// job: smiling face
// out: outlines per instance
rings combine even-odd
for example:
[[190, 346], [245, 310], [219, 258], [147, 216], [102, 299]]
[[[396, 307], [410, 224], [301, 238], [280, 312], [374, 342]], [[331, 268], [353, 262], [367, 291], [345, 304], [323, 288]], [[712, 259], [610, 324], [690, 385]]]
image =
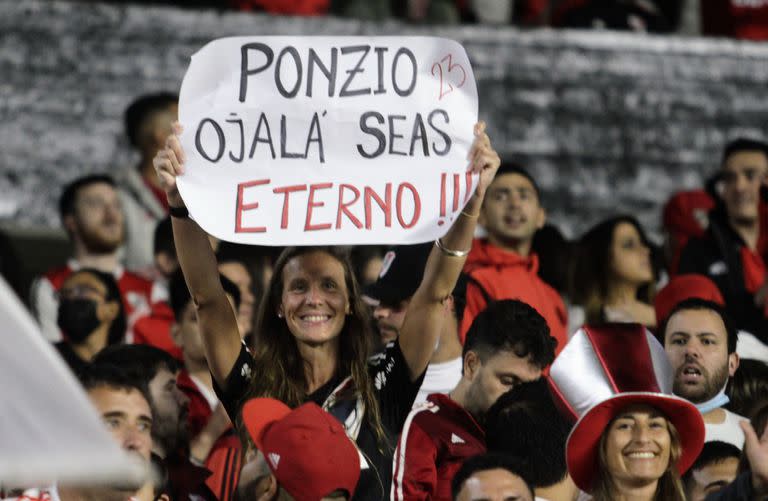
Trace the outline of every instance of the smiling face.
[[729, 356], [728, 352], [726, 327], [720, 316], [714, 311], [705, 309], [692, 309], [679, 311], [668, 319], [664, 335], [665, 352], [675, 372], [673, 389], [675, 394], [695, 403], [701, 403], [711, 399], [724, 387], [729, 376], [734, 374], [738, 366], [738, 356], [734, 353]]
[[541, 206], [534, 186], [527, 178], [522, 175], [514, 173], [507, 173], [496, 177], [488, 188], [481, 211], [479, 222], [488, 232], [489, 241], [495, 245], [502, 247], [518, 246], [522, 242], [526, 242], [529, 246], [535, 232], [545, 224], [545, 213]]
[[642, 238], [638, 230], [634, 225], [627, 222], [622, 222], [615, 226], [611, 250], [611, 274], [614, 280], [639, 286], [649, 283], [653, 280], [653, 273], [650, 256], [650, 250]]
[[314, 251], [306, 254], [299, 255], [289, 259], [282, 271], [283, 287], [281, 301], [277, 314], [284, 318], [289, 330], [298, 342], [310, 345], [319, 345], [338, 338], [344, 325], [346, 316], [350, 311], [349, 293], [346, 284], [344, 266], [340, 261], [323, 251]]
[[750, 223], [755, 221], [758, 217], [759, 212], [760, 188], [768, 174], [768, 159], [761, 151], [740, 151], [730, 155], [725, 162], [722, 171], [722, 187], [721, 194], [730, 220], [737, 224]]
[[658, 481], [668, 468], [671, 456], [671, 435], [667, 419], [654, 408], [647, 405], [639, 404], [627, 407], [610, 423], [603, 438], [604, 467], [615, 484], [620, 490], [627, 487], [637, 487]]

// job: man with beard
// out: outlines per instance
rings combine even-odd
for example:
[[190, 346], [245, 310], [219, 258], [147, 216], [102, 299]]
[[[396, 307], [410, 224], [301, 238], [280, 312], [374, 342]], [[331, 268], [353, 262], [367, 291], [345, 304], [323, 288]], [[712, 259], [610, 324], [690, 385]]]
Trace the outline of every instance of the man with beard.
[[738, 329], [751, 333], [764, 343], [768, 343], [768, 308], [768, 274], [766, 265], [768, 257], [768, 207], [765, 202], [766, 188], [768, 181], [768, 144], [750, 139], [740, 138], [731, 142], [725, 147], [716, 186], [719, 198], [715, 207], [709, 214], [709, 226], [704, 237], [689, 240], [682, 252], [678, 270], [680, 274], [694, 273], [706, 275], [716, 284], [724, 299], [727, 311]]
[[722, 408], [729, 400], [725, 392], [729, 378], [735, 374], [739, 364], [739, 358], [736, 352], [737, 331], [724, 309], [716, 303], [698, 298], [689, 298], [678, 303], [672, 310], [662, 328], [664, 347], [674, 372], [673, 390], [675, 394], [692, 402], [701, 412], [705, 422], [707, 442], [717, 440], [735, 445], [741, 449], [744, 444], [744, 434], [739, 424], [743, 417]]
[[31, 304], [41, 325], [45, 338], [54, 342], [62, 340], [62, 336], [57, 324], [58, 304], [57, 292], [65, 280], [73, 271], [83, 268], [91, 268], [112, 274], [118, 282], [128, 321], [127, 341], [132, 340], [131, 329], [138, 316], [148, 313], [153, 286], [151, 281], [123, 269], [119, 261], [118, 252], [124, 238], [123, 214], [113, 180], [109, 176], [96, 174], [78, 178], [66, 186], [59, 201], [60, 216], [75, 253], [65, 266], [50, 270], [33, 284], [31, 294]]
[[180, 368], [178, 362], [169, 354], [161, 349], [146, 345], [121, 345], [104, 348], [94, 359], [92, 363], [112, 365], [121, 368], [138, 385], [144, 385], [149, 389], [150, 403], [154, 419], [152, 429], [152, 452], [153, 460], [165, 475], [165, 490], [173, 500], [215, 500], [216, 498], [204, 483], [211, 473], [208, 469], [191, 464], [189, 453], [189, 436], [187, 418], [189, 400], [176, 384]]
[[518, 300], [502, 300], [491, 303], [476, 317], [469, 330], [463, 349], [463, 366], [462, 377], [456, 388], [447, 395], [437, 394], [429, 395], [426, 403], [415, 408], [407, 418], [395, 453], [391, 494], [392, 501], [409, 500], [451, 500], [451, 480], [465, 459], [485, 452], [486, 446], [483, 422], [488, 410], [500, 396], [519, 384], [539, 379], [544, 368], [553, 363], [556, 340], [551, 335], [546, 321], [534, 308]]

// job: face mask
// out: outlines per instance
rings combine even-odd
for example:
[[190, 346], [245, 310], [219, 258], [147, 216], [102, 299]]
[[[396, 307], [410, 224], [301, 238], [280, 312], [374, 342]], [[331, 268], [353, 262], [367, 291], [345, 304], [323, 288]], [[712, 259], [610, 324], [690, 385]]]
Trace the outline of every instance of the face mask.
[[78, 344], [84, 341], [92, 332], [98, 328], [100, 323], [96, 312], [97, 306], [95, 301], [83, 298], [74, 298], [72, 299], [61, 299], [59, 306], [57, 323], [67, 339], [74, 344]]

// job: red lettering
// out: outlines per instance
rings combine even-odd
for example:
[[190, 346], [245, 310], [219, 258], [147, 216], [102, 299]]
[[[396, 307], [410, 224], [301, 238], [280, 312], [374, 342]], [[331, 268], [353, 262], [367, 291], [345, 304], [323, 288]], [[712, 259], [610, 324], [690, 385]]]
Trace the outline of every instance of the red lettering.
[[[362, 228], [362, 224], [358, 218], [346, 208], [356, 203], [360, 196], [360, 193], [358, 189], [352, 185], [346, 184], [341, 184], [339, 187], [339, 197], [336, 225], [336, 229], [341, 228], [341, 221], [342, 213], [346, 215], [352, 222], [355, 227], [359, 229]], [[354, 192], [354, 199], [346, 204], [343, 200], [344, 196], [343, 194], [346, 187]]]
[[251, 187], [270, 183], [270, 179], [262, 179], [238, 184], [237, 187], [236, 210], [235, 233], [245, 233], [266, 232], [266, 227], [245, 227], [242, 223], [242, 213], [245, 211], [253, 210], [259, 207], [258, 202], [247, 204], [243, 204], [243, 197], [245, 189]]
[[306, 185], [294, 185], [290, 186], [280, 187], [273, 189], [273, 193], [283, 193], [284, 195], [282, 214], [281, 221], [281, 229], [285, 229], [288, 225], [289, 209], [289, 199], [290, 193], [301, 191], [305, 191], [307, 189]]
[[385, 189], [385, 200], [382, 200], [374, 190], [367, 186], [364, 189], [365, 224], [365, 229], [371, 229], [372, 225], [371, 214], [371, 199], [375, 200], [385, 215], [385, 227], [391, 227], [391, 183], [387, 183]]
[[304, 231], [309, 231], [330, 229], [333, 225], [330, 223], [324, 223], [315, 225], [311, 224], [311, 219], [314, 206], [315, 207], [323, 207], [325, 202], [315, 202], [314, 199], [315, 190], [328, 189], [332, 187], [334, 183], [321, 183], [319, 184], [311, 184], [309, 187], [309, 196]]
[[[399, 185], [396, 197], [396, 201], [397, 219], [402, 228], [407, 229], [411, 228], [417, 223], [420, 216], [420, 199], [415, 187], [411, 184], [406, 182]], [[412, 194], [414, 206], [412, 220], [406, 224], [402, 216], [402, 197], [404, 189], [408, 189]]]
[[465, 204], [468, 201], [472, 193], [473, 182], [472, 173], [471, 171], [467, 171], [465, 176], [466, 186], [466, 190], [464, 200]]
[[441, 173], [441, 183], [440, 206], [440, 217], [445, 217], [446, 211], [446, 179], [447, 173]]
[[453, 207], [452, 209], [455, 213], [459, 208], [459, 204], [460, 182], [460, 174], [453, 174]]

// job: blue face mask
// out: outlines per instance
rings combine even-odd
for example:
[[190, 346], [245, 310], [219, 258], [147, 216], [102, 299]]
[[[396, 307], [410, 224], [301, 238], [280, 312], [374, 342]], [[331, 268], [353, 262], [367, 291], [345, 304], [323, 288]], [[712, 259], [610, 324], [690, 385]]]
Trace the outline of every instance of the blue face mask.
[[727, 380], [726, 383], [723, 387], [720, 392], [711, 399], [705, 402], [700, 403], [695, 405], [702, 415], [706, 414], [729, 403], [730, 399], [725, 393], [727, 385]]

